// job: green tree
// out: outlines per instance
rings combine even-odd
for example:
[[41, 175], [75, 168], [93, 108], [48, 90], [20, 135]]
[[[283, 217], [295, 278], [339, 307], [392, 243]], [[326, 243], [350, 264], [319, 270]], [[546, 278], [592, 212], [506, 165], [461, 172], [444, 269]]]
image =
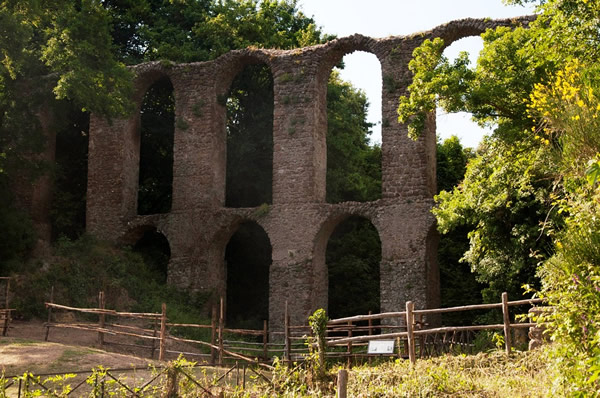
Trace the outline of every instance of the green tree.
[[422, 129], [425, 115], [439, 106], [448, 112], [466, 111], [472, 113], [475, 121], [482, 125], [495, 127], [493, 134], [482, 145], [476, 158], [469, 162], [463, 183], [449, 192], [441, 192], [436, 198], [438, 206], [435, 211], [440, 231], [445, 234], [456, 228], [469, 228], [469, 249], [464, 256], [479, 280], [489, 286], [484, 293], [485, 299], [496, 301], [501, 291], [509, 291], [513, 297], [520, 295], [522, 283], [536, 284], [535, 271], [539, 262], [548, 255], [551, 247], [550, 235], [559, 219], [552, 206], [551, 194], [554, 188], [553, 179], [555, 168], [546, 147], [542, 142], [531, 139], [535, 123], [527, 116], [527, 105], [525, 101], [535, 84], [546, 78], [556, 67], [556, 60], [539, 51], [538, 44], [545, 34], [546, 24], [536, 20], [529, 27], [501, 28], [486, 31], [482, 36], [485, 45], [474, 68], [470, 68], [467, 54], [462, 54], [451, 64], [442, 54], [444, 45], [441, 39], [427, 40], [417, 49], [409, 66], [415, 76], [409, 90], [410, 96], [400, 98], [399, 120], [408, 123], [411, 135], [418, 136]]
[[327, 202], [332, 203], [347, 201], [373, 201], [381, 198], [381, 146], [369, 146], [369, 138], [372, 125], [366, 119], [368, 107], [367, 99], [364, 93], [355, 89], [351, 84], [341, 80], [338, 72], [334, 70], [331, 74], [328, 85], [327, 98], [328, 129], [327, 136], [327, 183], [326, 192]]
[[[16, 181], [26, 185], [48, 171], [51, 165], [40, 161], [35, 155], [43, 151], [46, 143], [38, 117], [43, 106], [49, 108], [56, 125], [51, 127], [59, 131], [64, 112], [60, 111], [69, 103], [77, 109], [83, 109], [111, 116], [126, 113], [131, 109], [129, 99], [131, 91], [130, 74], [114, 56], [111, 41], [109, 16], [98, 1], [84, 0], [76, 4], [69, 1], [41, 2], [33, 1], [6, 1], [0, 3], [0, 52], [2, 60], [0, 64], [0, 190], [8, 192]], [[13, 198], [8, 195], [2, 195], [2, 208], [14, 208]], [[22, 242], [33, 240], [31, 230], [19, 234]], [[10, 220], [2, 219], [2, 225], [11, 225]], [[11, 234], [6, 232], [1, 239], [7, 239]], [[28, 224], [23, 221], [20, 228]]]
[[[401, 119], [412, 123], [412, 133], [419, 134], [419, 117], [437, 104], [472, 111], [477, 119], [485, 123], [496, 122], [497, 128], [476, 159], [469, 163], [465, 180], [459, 189], [440, 195], [436, 213], [442, 229], [451, 229], [471, 219], [475, 227], [470, 233], [470, 247], [465, 256], [482, 278], [497, 275], [499, 282], [509, 274], [520, 284], [532, 275], [529, 270], [536, 261], [542, 284], [541, 294], [547, 297], [553, 308], [542, 318], [548, 323], [552, 336], [556, 375], [554, 393], [563, 396], [597, 396], [600, 388], [600, 358], [598, 325], [600, 317], [600, 254], [598, 180], [600, 173], [598, 121], [600, 107], [598, 71], [600, 3], [588, 0], [550, 0], [541, 2], [539, 18], [526, 30], [497, 30], [484, 34], [484, 52], [473, 73], [440, 60], [436, 42], [429, 42], [415, 54], [423, 59], [413, 62], [415, 75], [424, 78], [415, 82], [410, 97], [404, 98], [399, 110]], [[463, 89], [450, 94], [440, 82], [448, 78], [451, 85], [452, 76], [465, 77]], [[488, 87], [487, 92], [478, 97], [479, 87]], [[510, 3], [531, 2], [515, 0]], [[507, 239], [495, 241], [503, 235]]]
[[[469, 264], [460, 260], [469, 247], [468, 233], [473, 226], [467, 223], [463, 226], [458, 226], [440, 236], [437, 259], [440, 272], [440, 290], [442, 307], [460, 306], [469, 303], [474, 304], [482, 302], [481, 292], [485, 285], [477, 281], [470, 268]], [[450, 192], [463, 181], [468, 161], [476, 155], [471, 148], [463, 148], [457, 136], [452, 136], [442, 142], [437, 143], [436, 161], [437, 165], [436, 170], [438, 195], [441, 191]], [[444, 314], [442, 323], [450, 325], [465, 325], [473, 323], [472, 314]]]
[[552, 338], [558, 343], [554, 345], [554, 356], [560, 371], [555, 382], [557, 387], [574, 396], [596, 396], [600, 386], [598, 378], [600, 374], [600, 224], [598, 220], [600, 215], [598, 175], [600, 160], [600, 141], [598, 116], [600, 116], [600, 81], [598, 77], [600, 64], [596, 59], [586, 63], [574, 58], [560, 70], [553, 79], [543, 84], [538, 84], [530, 97], [529, 106], [533, 117], [540, 121], [537, 139], [544, 142], [558, 142], [551, 147], [556, 156], [560, 172], [556, 178], [561, 191], [555, 198], [555, 204], [565, 216], [565, 227], [555, 235], [554, 255], [543, 263], [539, 271], [543, 282], [542, 294], [546, 296], [554, 309], [543, 318], [551, 324]]

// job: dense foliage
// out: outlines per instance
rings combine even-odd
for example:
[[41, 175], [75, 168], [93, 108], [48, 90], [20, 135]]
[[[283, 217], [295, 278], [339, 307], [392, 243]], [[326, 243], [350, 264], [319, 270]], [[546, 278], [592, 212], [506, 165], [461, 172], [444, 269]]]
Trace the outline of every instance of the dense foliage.
[[[14, 182], [19, 181], [24, 185], [51, 171], [54, 166], [33, 155], [42, 152], [46, 144], [38, 116], [42, 105], [49, 107], [52, 115], [48, 128], [55, 132], [64, 130], [69, 123], [70, 108], [83, 109], [111, 116], [123, 114], [131, 109], [128, 99], [131, 92], [130, 75], [124, 65], [114, 56], [110, 33], [111, 26], [110, 19], [99, 2], [86, 0], [76, 3], [68, 1], [39, 2], [39, 1], [2, 1], [0, 4], [0, 111], [0, 174], [1, 208], [8, 210], [0, 215], [0, 223], [8, 228], [16, 226], [2, 236], [0, 246], [11, 246], [14, 242], [17, 249], [1, 258], [6, 259], [20, 252], [24, 246], [30, 247], [35, 239], [27, 221], [15, 223], [15, 218], [22, 218], [14, 209], [14, 201], [7, 193]], [[57, 195], [59, 200], [65, 200], [64, 196]], [[57, 222], [62, 227], [63, 218]]]
[[557, 371], [552, 394], [574, 396], [598, 396], [600, 371], [598, 343], [600, 307], [599, 266], [598, 190], [600, 137], [597, 119], [600, 106], [597, 95], [599, 89], [598, 70], [600, 3], [586, 0], [551, 0], [540, 2], [540, 17], [527, 28], [498, 29], [484, 33], [484, 47], [476, 68], [470, 70], [463, 61], [451, 65], [439, 55], [443, 44], [438, 40], [427, 42], [415, 53], [416, 57], [411, 66], [417, 78], [411, 87], [411, 96], [402, 99], [399, 109], [400, 119], [411, 124], [411, 132], [418, 136], [423, 115], [438, 105], [452, 111], [469, 110], [480, 123], [497, 126], [493, 135], [483, 143], [476, 158], [469, 163], [464, 182], [451, 192], [441, 193], [437, 198], [439, 204], [435, 212], [442, 232], [469, 226], [470, 246], [464, 256], [480, 279], [488, 284], [488, 291], [503, 289], [516, 291], [521, 283], [540, 290], [554, 308], [545, 315], [554, 344], [554, 363]]

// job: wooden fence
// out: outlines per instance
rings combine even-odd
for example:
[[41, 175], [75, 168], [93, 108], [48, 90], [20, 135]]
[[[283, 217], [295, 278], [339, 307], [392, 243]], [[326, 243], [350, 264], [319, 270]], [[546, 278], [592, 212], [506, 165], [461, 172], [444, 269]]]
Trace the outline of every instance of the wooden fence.
[[[158, 359], [163, 360], [167, 354], [181, 354], [202, 358], [204, 362], [221, 365], [230, 359], [255, 362], [267, 367], [275, 355], [287, 362], [302, 361], [308, 353], [307, 338], [312, 333], [307, 325], [291, 325], [287, 304], [285, 310], [283, 330], [270, 331], [266, 320], [260, 330], [225, 328], [223, 299], [218, 310], [214, 309], [210, 325], [168, 323], [166, 304], [162, 305], [162, 313], [141, 313], [119, 312], [105, 308], [105, 299], [102, 291], [99, 295], [99, 308], [76, 308], [47, 302], [48, 320], [46, 324], [46, 341], [51, 328], [71, 328], [98, 333], [98, 345], [115, 344], [148, 349], [152, 358], [158, 349]], [[363, 315], [330, 320], [327, 326], [326, 341], [328, 348], [327, 357], [347, 360], [350, 366], [354, 358], [380, 356], [368, 353], [366, 347], [370, 341], [393, 339], [396, 343], [396, 351], [391, 355], [408, 358], [413, 364], [418, 356], [430, 356], [442, 353], [444, 346], [471, 347], [473, 333], [483, 330], [503, 330], [506, 353], [510, 353], [512, 348], [511, 329], [534, 327], [534, 323], [511, 323], [508, 308], [512, 306], [533, 305], [541, 303], [541, 299], [508, 301], [507, 293], [503, 293], [501, 303], [434, 309], [415, 310], [413, 302], [407, 302], [405, 311]], [[503, 324], [429, 328], [422, 320], [429, 316], [446, 313], [490, 309], [502, 309]], [[58, 310], [98, 316], [98, 323], [59, 323], [53, 321], [53, 313]], [[205, 341], [175, 336], [174, 328], [204, 330], [210, 331], [210, 341]], [[204, 352], [188, 352], [167, 349], [167, 341], [204, 346]], [[134, 344], [110, 342], [104, 338], [108, 335], [120, 335], [144, 340], [147, 344]], [[138, 320], [146, 326], [125, 325], [117, 322], [109, 322], [110, 318]]]
[[6, 337], [10, 323], [12, 319], [12, 314], [15, 310], [10, 308], [10, 285], [11, 277], [0, 277], [0, 286], [4, 285], [3, 293], [3, 297], [0, 301], [0, 328], [2, 331], [2, 335]]
[[[416, 359], [416, 349], [419, 345], [422, 357], [426, 352], [427, 336], [452, 333], [453, 335], [484, 330], [503, 330], [505, 350], [507, 354], [511, 354], [512, 346], [511, 329], [515, 329], [535, 327], [536, 323], [510, 323], [509, 306], [533, 305], [543, 303], [543, 299], [531, 299], [515, 301], [508, 301], [508, 294], [503, 292], [501, 303], [473, 305], [456, 307], [433, 309], [415, 310], [413, 301], [406, 302], [406, 310], [402, 312], [396, 312], [357, 316], [330, 320], [328, 326], [347, 324], [349, 337], [329, 339], [327, 343], [330, 347], [341, 346], [347, 346], [347, 354], [351, 355], [354, 344], [377, 340], [394, 339], [398, 341], [405, 338], [408, 357], [413, 364]], [[503, 319], [503, 324], [494, 324], [452, 327], [424, 328], [424, 323], [415, 319], [422, 319], [423, 316], [463, 311], [484, 310], [502, 309]], [[376, 319], [385, 323], [386, 319], [389, 323], [404, 323], [406, 331], [356, 336], [352, 336], [353, 324], [360, 321], [372, 321]]]

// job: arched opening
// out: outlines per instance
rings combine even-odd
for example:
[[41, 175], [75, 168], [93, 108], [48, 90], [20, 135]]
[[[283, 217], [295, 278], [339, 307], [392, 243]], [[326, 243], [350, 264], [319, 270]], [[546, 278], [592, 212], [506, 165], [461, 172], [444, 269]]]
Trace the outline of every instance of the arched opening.
[[247, 222], [240, 225], [229, 241], [225, 251], [227, 304], [226, 319], [228, 327], [235, 327], [259, 329], [263, 328], [263, 321], [269, 318], [269, 271], [272, 260], [272, 250], [269, 238], [265, 231], [256, 222]]
[[58, 119], [62, 122], [58, 127], [56, 139], [54, 185], [50, 213], [52, 228], [52, 241], [62, 236], [75, 240], [85, 232], [86, 210], [88, 141], [90, 117], [89, 112], [82, 112], [72, 104], [68, 102], [61, 102], [55, 111]]
[[159, 283], [163, 284], [167, 282], [168, 266], [171, 255], [171, 251], [169, 243], [166, 237], [155, 228], [150, 228], [145, 230], [143, 234], [133, 247], [133, 251], [141, 254], [148, 271], [153, 275], [154, 279]]
[[[350, 201], [364, 202], [381, 199], [381, 65], [376, 56], [365, 52], [355, 52], [344, 57], [342, 62], [332, 70], [327, 86], [327, 156], [326, 199], [329, 204]], [[361, 81], [360, 76], [370, 76], [380, 83], [373, 88], [372, 82]], [[355, 66], [361, 65], [360, 72]], [[375, 129], [378, 137], [373, 137]]]
[[235, 208], [244, 207], [253, 207], [272, 203], [273, 137], [273, 78], [269, 67], [265, 64], [252, 64], [245, 67], [233, 80], [226, 103], [227, 158], [226, 173], [226, 206]]
[[380, 278], [381, 244], [378, 232], [371, 222], [365, 218], [357, 216], [351, 216], [339, 224], [334, 230], [328, 242], [326, 252], [326, 261], [328, 273], [328, 310], [330, 319], [368, 313], [370, 311], [376, 313], [380, 311]]
[[[448, 113], [438, 108], [436, 114], [436, 136], [442, 141], [454, 135], [456, 135], [464, 146], [476, 149], [481, 141], [483, 136], [491, 133], [494, 130], [490, 128], [483, 128], [471, 120], [472, 114], [464, 112]], [[480, 51], [483, 49], [483, 39], [479, 36], [472, 36], [463, 38], [454, 42], [443, 50], [443, 56], [447, 58], [450, 63], [459, 62], [464, 53], [468, 53], [469, 67], [475, 68]]]
[[173, 165], [174, 127], [175, 110], [174, 93], [173, 87], [169, 78], [165, 77], [155, 82], [148, 90], [144, 96], [140, 112], [140, 156], [137, 213], [141, 215], [167, 213], [171, 210], [172, 198]]
[[[491, 129], [484, 129], [471, 120], [471, 114], [463, 112], [448, 114], [438, 108], [436, 116], [436, 130], [437, 140], [436, 165], [437, 193], [443, 190], [450, 191], [462, 182], [469, 159], [473, 157], [476, 149], [485, 134], [491, 133]], [[440, 278], [440, 302], [442, 307], [460, 306], [469, 303], [477, 304], [483, 302], [482, 291], [484, 286], [477, 280], [468, 263], [460, 261], [464, 254], [469, 248], [469, 241], [468, 234], [474, 226], [468, 225], [462, 225], [445, 234], [440, 235], [437, 253], [437, 260]], [[483, 48], [483, 39], [479, 36], [472, 36], [457, 40], [444, 50], [443, 55], [452, 63], [465, 56], [460, 52], [468, 52], [469, 66], [475, 69], [478, 55]], [[461, 313], [450, 313], [441, 315], [442, 324], [449, 325], [466, 325], [471, 323], [473, 314]]]

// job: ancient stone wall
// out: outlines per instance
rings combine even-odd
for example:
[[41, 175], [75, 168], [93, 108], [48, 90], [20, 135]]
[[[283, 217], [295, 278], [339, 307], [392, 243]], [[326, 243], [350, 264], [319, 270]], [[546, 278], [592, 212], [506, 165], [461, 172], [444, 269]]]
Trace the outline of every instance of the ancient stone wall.
[[[136, 209], [139, 166], [139, 112], [129, 119], [108, 121], [92, 115], [90, 130], [87, 217], [87, 230], [103, 239], [133, 243], [138, 239], [146, 228], [154, 227], [168, 239], [172, 251], [167, 282], [186, 289], [225, 296], [226, 284], [224, 254], [229, 239], [243, 221], [253, 220], [266, 231], [272, 247], [272, 263], [270, 268], [269, 315], [271, 325], [282, 325], [285, 301], [289, 303], [293, 323], [305, 323], [308, 315], [317, 308], [327, 306], [328, 284], [325, 254], [328, 239], [336, 226], [350, 215], [358, 215], [370, 220], [379, 233], [382, 247], [381, 274], [381, 311], [400, 311], [407, 300], [415, 300], [417, 309], [439, 305], [439, 280], [436, 259], [437, 239], [431, 211], [435, 189], [435, 121], [432, 115], [423, 134], [416, 142], [408, 138], [406, 126], [397, 123], [398, 97], [405, 93], [411, 77], [408, 67], [414, 48], [427, 38], [443, 37], [447, 45], [461, 37], [478, 34], [491, 27], [512, 21], [464, 20], [444, 25], [432, 31], [405, 37], [375, 39], [357, 35], [331, 41], [326, 44], [292, 50], [249, 49], [231, 52], [211, 62], [184, 64], [149, 63], [136, 66], [136, 103], [140, 106], [144, 94], [159, 78], [168, 77], [174, 88], [176, 113], [175, 119], [172, 211], [167, 214], [139, 216]], [[327, 81], [332, 69], [344, 56], [355, 51], [366, 51], [376, 55], [381, 64], [383, 78], [382, 99], [382, 199], [374, 202], [325, 204], [327, 129], [326, 101]], [[226, 133], [224, 97], [237, 73], [250, 63], [265, 63], [274, 77], [273, 164], [273, 202], [268, 210], [225, 208]]]

